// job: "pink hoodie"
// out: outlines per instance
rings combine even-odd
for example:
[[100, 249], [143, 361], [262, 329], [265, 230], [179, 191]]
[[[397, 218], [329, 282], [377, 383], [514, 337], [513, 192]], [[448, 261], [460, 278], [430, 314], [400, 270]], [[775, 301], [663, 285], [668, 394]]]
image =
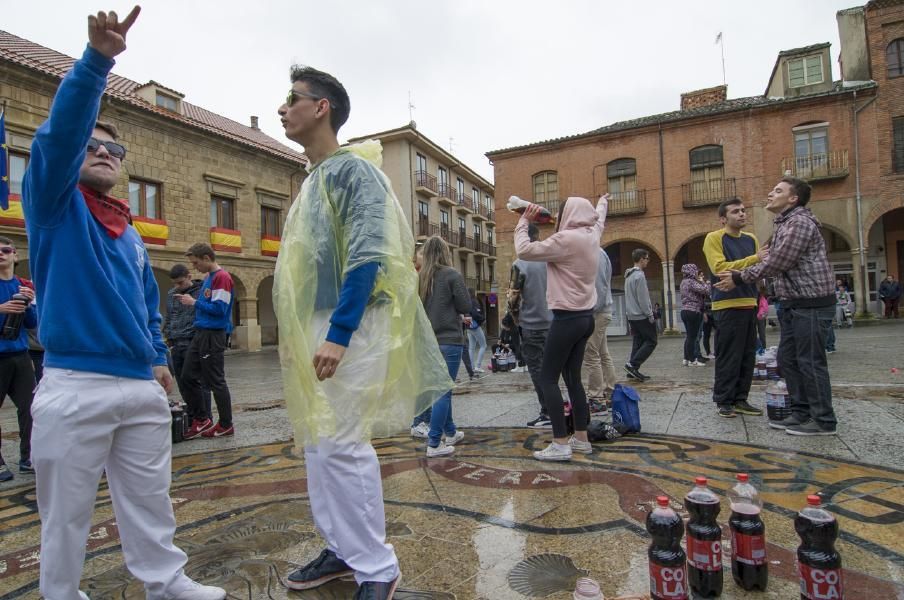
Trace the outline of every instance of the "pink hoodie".
[[608, 204], [607, 199], [601, 198], [595, 210], [586, 198], [568, 197], [558, 231], [544, 241], [530, 242], [528, 234], [529, 221], [523, 217], [519, 219], [514, 235], [516, 255], [522, 260], [547, 262], [547, 302], [550, 309], [576, 311], [593, 309], [597, 303], [596, 280], [598, 267], [600, 240], [604, 227]]

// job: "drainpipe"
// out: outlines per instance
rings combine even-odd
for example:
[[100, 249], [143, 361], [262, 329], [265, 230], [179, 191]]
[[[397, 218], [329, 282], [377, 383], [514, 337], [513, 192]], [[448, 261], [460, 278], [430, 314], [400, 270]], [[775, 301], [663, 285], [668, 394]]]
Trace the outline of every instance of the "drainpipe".
[[[663, 212], [664, 244], [665, 256], [667, 265], [671, 262], [670, 255], [667, 221], [666, 190], [664, 168], [663, 132], [661, 120], [658, 128], [659, 148], [660, 169], [661, 189], [662, 211]], [[667, 325], [667, 329], [674, 329], [672, 285], [673, 268], [666, 268], [666, 283]]]
[[860, 297], [862, 298], [860, 314], [868, 315], [869, 298], [868, 277], [862, 215], [862, 204], [859, 146], [859, 129], [858, 114], [877, 99], [876, 95], [857, 109], [856, 100], [857, 93], [854, 89], [852, 106], [854, 137], [855, 171], [855, 200], [857, 224], [859, 266], [861, 277], [861, 292]]

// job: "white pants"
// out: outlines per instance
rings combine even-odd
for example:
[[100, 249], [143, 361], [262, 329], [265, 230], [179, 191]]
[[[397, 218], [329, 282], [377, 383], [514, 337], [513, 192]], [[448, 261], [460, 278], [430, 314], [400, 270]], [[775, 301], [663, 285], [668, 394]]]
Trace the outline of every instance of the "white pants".
[[171, 476], [171, 416], [165, 392], [156, 381], [122, 378], [87, 372], [46, 368], [31, 408], [34, 420], [32, 458], [36, 473], [37, 502], [42, 523], [40, 573], [40, 591], [46, 600], [75, 600], [85, 597], [78, 590], [85, 558], [87, 541], [100, 477], [105, 469], [126, 565], [131, 573], [144, 583], [148, 600], [159, 600], [179, 594], [190, 586], [191, 580], [182, 573], [187, 556], [173, 544], [176, 524], [169, 495]]
[[[368, 581], [390, 582], [399, 575], [399, 564], [392, 545], [386, 542], [382, 481], [379, 461], [371, 443], [358, 441], [362, 438], [361, 424], [362, 398], [349, 393], [349, 379], [371, 382], [385, 381], [388, 365], [388, 353], [374, 351], [365, 343], [369, 335], [376, 335], [389, 324], [380, 310], [368, 309], [334, 376], [319, 383], [332, 405], [337, 418], [335, 436], [321, 437], [317, 443], [305, 445], [308, 492], [314, 523], [330, 550], [354, 569], [357, 583]], [[330, 312], [321, 311], [314, 314], [313, 323], [325, 338]], [[370, 392], [380, 392], [369, 387]]]

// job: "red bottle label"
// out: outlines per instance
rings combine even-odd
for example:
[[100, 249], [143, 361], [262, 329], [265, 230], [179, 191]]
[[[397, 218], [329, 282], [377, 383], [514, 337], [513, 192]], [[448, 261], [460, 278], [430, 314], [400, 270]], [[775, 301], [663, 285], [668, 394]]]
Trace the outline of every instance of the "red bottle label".
[[798, 568], [800, 580], [800, 591], [803, 597], [812, 600], [841, 600], [843, 596], [843, 581], [841, 569], [817, 569], [798, 562]]
[[690, 535], [687, 535], [687, 557], [688, 563], [699, 570], [716, 572], [722, 570], [722, 552], [721, 541], [717, 540], [711, 541], [701, 541]]
[[732, 559], [750, 565], [761, 565], [766, 564], [765, 536], [760, 535], [752, 536], [731, 531], [732, 551]]
[[650, 575], [650, 586], [652, 597], [673, 600], [688, 600], [688, 589], [686, 569], [686, 564], [679, 567], [664, 567], [651, 562], [649, 565]]

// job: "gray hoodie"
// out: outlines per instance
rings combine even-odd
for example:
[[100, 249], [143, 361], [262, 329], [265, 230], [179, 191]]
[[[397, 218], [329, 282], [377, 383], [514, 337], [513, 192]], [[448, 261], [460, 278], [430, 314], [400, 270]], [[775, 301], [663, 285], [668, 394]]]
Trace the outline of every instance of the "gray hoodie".
[[518, 259], [513, 265], [525, 278], [522, 292], [521, 307], [518, 322], [522, 329], [533, 330], [544, 330], [549, 329], [552, 318], [552, 314], [547, 305], [547, 264], [543, 262], [529, 261]]
[[600, 247], [599, 254], [598, 272], [596, 281], [597, 303], [594, 309], [594, 314], [609, 313], [611, 314], [613, 301], [611, 291], [611, 278], [612, 268], [610, 260], [604, 250]]
[[626, 313], [628, 320], [640, 320], [647, 319], [653, 323], [653, 311], [645, 276], [643, 270], [637, 267], [631, 267], [625, 273], [625, 289]]

